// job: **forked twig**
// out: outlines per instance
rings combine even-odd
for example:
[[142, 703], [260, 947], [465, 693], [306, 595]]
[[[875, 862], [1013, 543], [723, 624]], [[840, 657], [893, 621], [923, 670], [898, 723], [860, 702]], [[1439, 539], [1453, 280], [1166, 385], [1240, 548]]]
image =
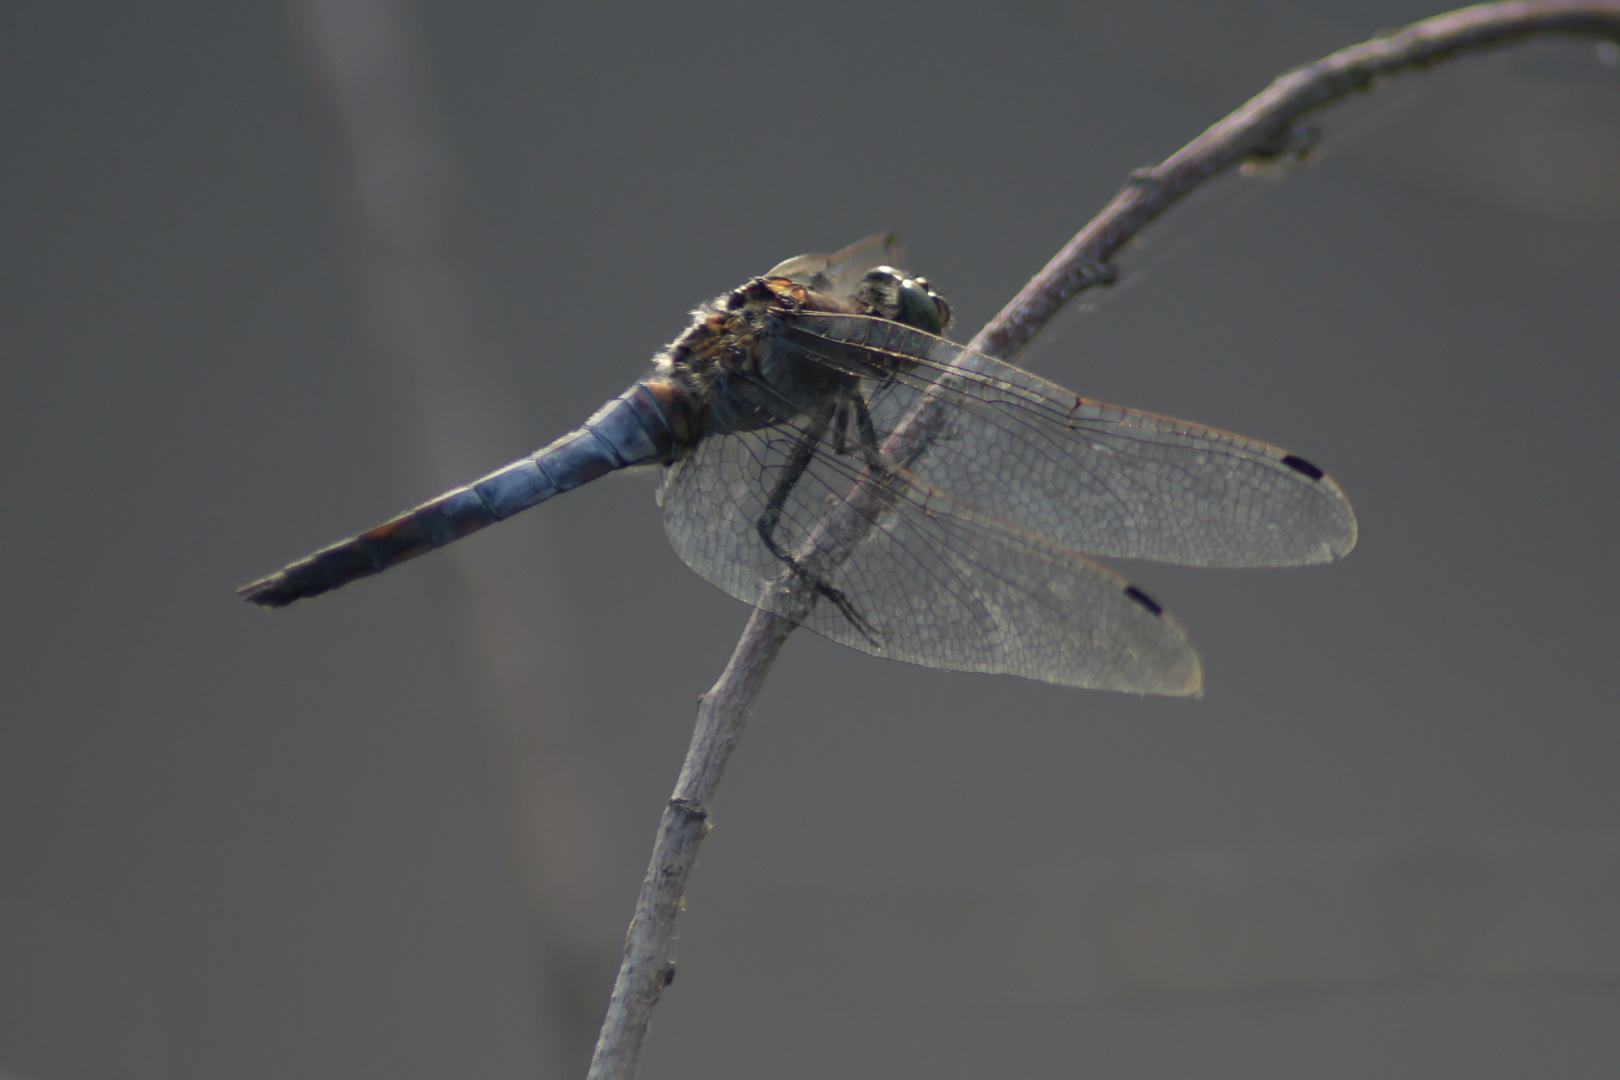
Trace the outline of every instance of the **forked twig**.
[[[1559, 0], [1479, 5], [1444, 14], [1340, 51], [1276, 78], [1272, 85], [1155, 168], [1133, 173], [1120, 193], [1055, 256], [970, 342], [970, 348], [1002, 359], [1020, 351], [1069, 298], [1114, 278], [1109, 260], [1146, 225], [1201, 184], [1239, 161], [1302, 155], [1308, 144], [1295, 127], [1303, 117], [1389, 74], [1436, 65], [1459, 53], [1552, 33], [1620, 39], [1620, 1], [1578, 3]], [[708, 808], [729, 754], [740, 738], [748, 708], [795, 623], [756, 608], [720, 678], [700, 702], [693, 739], [679, 779], [665, 811], [629, 932], [623, 959], [589, 1073], [590, 1080], [629, 1080], [634, 1076], [654, 1006], [676, 971], [671, 957], [676, 916], [706, 827]], [[925, 401], [890, 437], [901, 440], [929, 425], [935, 412]]]

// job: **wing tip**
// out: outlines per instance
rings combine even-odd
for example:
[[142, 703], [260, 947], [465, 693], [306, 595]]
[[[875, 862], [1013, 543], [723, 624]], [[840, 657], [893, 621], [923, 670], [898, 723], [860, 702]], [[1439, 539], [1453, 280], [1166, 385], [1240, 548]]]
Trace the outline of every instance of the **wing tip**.
[[1339, 523], [1337, 528], [1321, 539], [1313, 555], [1306, 561], [1305, 565], [1327, 563], [1343, 558], [1352, 552], [1356, 546], [1359, 538], [1359, 523], [1347, 500], [1335, 485], [1335, 491], [1339, 493], [1340, 504], [1343, 510], [1343, 520]]
[[1343, 558], [1353, 551], [1357, 543], [1359, 536], [1358, 523], [1352, 515], [1345, 534], [1339, 544], [1334, 546], [1330, 557], [1334, 559]]
[[1086, 681], [1064, 684], [1083, 689], [1108, 690], [1133, 694], [1143, 697], [1149, 696], [1198, 699], [1204, 696], [1204, 675], [1201, 661], [1196, 652], [1189, 647], [1169, 665], [1138, 673], [1135, 678], [1113, 682], [1098, 682]]
[[1141, 640], [1143, 650], [1137, 670], [1111, 684], [1105, 682], [1094, 687], [1100, 689], [1112, 689], [1143, 695], [1197, 698], [1203, 696], [1203, 670], [1201, 660], [1180, 623], [1138, 585], [1125, 582], [1123, 594], [1149, 617], [1149, 624], [1158, 628]]
[[1161, 696], [1198, 699], [1204, 696], [1204, 674], [1201, 660], [1196, 651], [1183, 638], [1186, 648], [1178, 663], [1163, 673], [1163, 681], [1158, 685], [1143, 689], [1141, 693]]

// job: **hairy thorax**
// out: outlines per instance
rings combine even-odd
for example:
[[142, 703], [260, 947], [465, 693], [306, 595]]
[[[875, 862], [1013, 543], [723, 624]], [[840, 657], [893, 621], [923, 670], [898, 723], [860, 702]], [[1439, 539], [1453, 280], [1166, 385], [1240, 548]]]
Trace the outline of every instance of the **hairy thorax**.
[[785, 278], [759, 278], [717, 298], [695, 311], [692, 324], [655, 359], [656, 374], [648, 384], [670, 415], [678, 446], [688, 447], [710, 430], [748, 430], [794, 421], [809, 405], [846, 391], [852, 376], [833, 367], [808, 362], [802, 352], [780, 348], [782, 324], [808, 312], [861, 315], [863, 309]]

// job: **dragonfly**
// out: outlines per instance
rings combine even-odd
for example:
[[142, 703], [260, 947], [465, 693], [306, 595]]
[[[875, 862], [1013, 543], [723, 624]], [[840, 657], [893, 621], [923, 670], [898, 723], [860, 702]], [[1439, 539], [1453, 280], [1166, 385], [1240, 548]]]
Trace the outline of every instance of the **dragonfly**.
[[725, 592], [859, 651], [940, 669], [1009, 674], [1065, 686], [1170, 695], [1201, 693], [1202, 665], [1182, 626], [1143, 590], [1096, 558], [1126, 558], [1202, 567], [1270, 567], [1323, 563], [1350, 552], [1358, 536], [1355, 515], [1339, 485], [1308, 460], [1269, 444], [1189, 422], [1097, 402], [946, 338], [951, 306], [929, 282], [888, 265], [897, 250], [893, 234], [879, 234], [835, 254], [796, 256], [696, 309], [690, 326], [654, 358], [654, 372], [602, 407], [580, 427], [516, 462], [240, 588], [243, 598], [270, 609], [319, 595], [438, 548], [607, 473], [638, 466], [662, 467], [658, 498], [668, 539], [684, 563]]

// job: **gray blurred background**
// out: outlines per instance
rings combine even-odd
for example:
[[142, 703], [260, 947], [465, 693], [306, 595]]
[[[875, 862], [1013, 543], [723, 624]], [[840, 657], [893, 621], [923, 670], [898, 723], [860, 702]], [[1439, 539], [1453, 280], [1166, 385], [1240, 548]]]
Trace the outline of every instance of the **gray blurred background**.
[[[1159, 160], [1287, 68], [1438, 9], [1406, 0], [1095, 4], [594, 6], [341, 0], [218, 4], [156, 1], [0, 8], [0, 472], [5, 500], [0, 747], [0, 1077], [16, 1078], [580, 1076], [658, 818], [686, 746], [695, 700], [721, 669], [747, 612], [682, 567], [665, 544], [648, 479], [608, 478], [458, 546], [317, 602], [269, 615], [235, 599], [236, 585], [554, 439], [639, 375], [696, 303], [787, 257], [895, 227], [971, 333], [1138, 167]], [[1032, 369], [1087, 394], [1277, 441], [1329, 469], [1358, 507], [1361, 545], [1339, 565], [1269, 573], [1127, 568], [1189, 627], [1208, 670], [1203, 700], [1146, 700], [889, 664], [798, 634], [773, 673], [723, 787], [681, 928], [680, 975], [660, 1007], [644, 1077], [1611, 1077], [1620, 1072], [1619, 561], [1620, 67], [1593, 45], [1546, 42], [1396, 81], [1325, 116], [1322, 151], [1281, 179], [1225, 179], [1159, 224], [1121, 261], [1126, 283], [1061, 317], [1023, 358]]]

